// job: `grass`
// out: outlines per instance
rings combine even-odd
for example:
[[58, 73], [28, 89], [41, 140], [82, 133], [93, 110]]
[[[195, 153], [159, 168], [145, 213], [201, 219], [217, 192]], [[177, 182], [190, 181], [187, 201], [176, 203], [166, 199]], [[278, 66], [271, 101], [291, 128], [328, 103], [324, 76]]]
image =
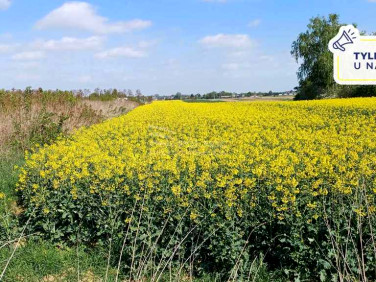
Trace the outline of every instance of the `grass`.
[[[23, 281], [27, 282], [32, 281], [103, 281], [106, 276], [108, 281], [116, 281], [116, 268], [111, 267], [107, 270], [107, 252], [102, 248], [89, 249], [81, 247], [66, 247], [53, 244], [47, 241], [36, 238], [21, 243], [14, 257], [8, 267], [3, 281]], [[222, 277], [205, 273], [196, 277], [192, 277], [185, 273], [178, 273], [178, 268], [167, 268], [160, 277], [159, 281], [197, 281], [207, 282], [222, 281]], [[262, 282], [273, 281], [285, 281], [281, 277], [273, 276], [267, 270], [266, 266], [261, 262], [257, 262], [252, 270], [252, 281]], [[0, 268], [3, 269], [14, 248], [14, 244], [0, 249]], [[119, 281], [128, 281], [126, 277], [119, 275]], [[153, 281], [151, 277], [144, 277], [141, 281]]]
[[[98, 281], [106, 272], [106, 260], [102, 253], [97, 251], [88, 251], [82, 248], [59, 248], [53, 244], [42, 240], [35, 239], [20, 247], [14, 258], [9, 265], [4, 281], [94, 281]], [[0, 249], [0, 255], [1, 267], [4, 267], [4, 262], [9, 258], [13, 247]], [[109, 280], [113, 281], [116, 273], [114, 269], [109, 270]]]

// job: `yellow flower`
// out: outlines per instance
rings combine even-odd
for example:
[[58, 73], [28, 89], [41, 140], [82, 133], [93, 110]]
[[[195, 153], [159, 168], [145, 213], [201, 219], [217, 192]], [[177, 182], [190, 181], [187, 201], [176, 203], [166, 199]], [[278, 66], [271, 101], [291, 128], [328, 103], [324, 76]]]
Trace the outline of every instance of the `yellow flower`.
[[314, 203], [309, 203], [308, 202], [307, 207], [311, 209], [315, 209], [317, 206], [316, 202], [312, 202]]
[[317, 101], [287, 102], [268, 102], [186, 103], [182, 101], [171, 101], [155, 102], [138, 108], [125, 115], [88, 128], [81, 128], [68, 139], [59, 139], [55, 144], [41, 147], [33, 153], [26, 152], [25, 164], [19, 171], [17, 190], [22, 192], [27, 203], [44, 207], [49, 199], [59, 192], [70, 191], [72, 198], [78, 200], [100, 196], [107, 200], [109, 195], [120, 194], [124, 201], [131, 202], [151, 199], [163, 204], [163, 213], [169, 213], [180, 207], [186, 208], [191, 220], [211, 215], [212, 211], [207, 209], [209, 203], [215, 203], [217, 215], [222, 214], [229, 219], [243, 215], [267, 200], [273, 217], [284, 219], [289, 213], [301, 218], [307, 211], [311, 218], [321, 218], [323, 212], [318, 203], [342, 200], [347, 205], [355, 201], [359, 187], [363, 189], [370, 208], [361, 205], [354, 212], [361, 216], [366, 212], [375, 212], [376, 190], [374, 167], [376, 160], [376, 121], [376, 98], [350, 99], [329, 99]]
[[181, 188], [180, 185], [176, 185], [171, 188], [171, 189], [173, 193], [175, 196], [179, 196], [181, 192]]
[[354, 212], [359, 216], [362, 217], [366, 216], [366, 213], [361, 209], [363, 208], [356, 208], [355, 210], [354, 208]]
[[193, 220], [198, 219], [196, 218], [200, 215], [195, 212], [193, 210], [190, 214], [190, 219]]

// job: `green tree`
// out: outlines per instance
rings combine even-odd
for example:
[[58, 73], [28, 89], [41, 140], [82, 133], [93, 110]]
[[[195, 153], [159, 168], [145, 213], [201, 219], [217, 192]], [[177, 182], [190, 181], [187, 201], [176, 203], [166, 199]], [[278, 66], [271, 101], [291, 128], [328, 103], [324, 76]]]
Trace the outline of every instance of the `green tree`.
[[177, 92], [174, 97], [174, 99], [181, 100], [182, 98], [182, 93], [178, 92]]
[[297, 40], [293, 42], [291, 53], [298, 62], [302, 61], [297, 74], [298, 75], [299, 85], [297, 99], [312, 99], [319, 98], [327, 94], [329, 89], [335, 87], [335, 82], [333, 78], [333, 57], [328, 48], [329, 41], [337, 34], [339, 29], [343, 24], [339, 23], [339, 16], [336, 14], [330, 14], [328, 18], [322, 17], [316, 17], [311, 19], [308, 25], [308, 29], [306, 32], [299, 34]]

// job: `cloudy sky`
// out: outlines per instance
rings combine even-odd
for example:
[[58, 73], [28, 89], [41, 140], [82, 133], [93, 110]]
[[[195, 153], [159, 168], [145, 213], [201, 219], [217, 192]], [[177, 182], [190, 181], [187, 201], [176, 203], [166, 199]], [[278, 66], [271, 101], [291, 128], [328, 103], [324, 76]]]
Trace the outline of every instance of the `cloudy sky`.
[[296, 75], [297, 65], [290, 55], [291, 42], [303, 31], [312, 16], [340, 13], [342, 22], [349, 23], [357, 22], [361, 30], [376, 31], [376, 0], [157, 0], [66, 1], [54, 0], [0, 0], [0, 88], [23, 88], [27, 86], [55, 89], [112, 88], [139, 88], [146, 94], [192, 93], [214, 91], [269, 91], [290, 90], [297, 85]]

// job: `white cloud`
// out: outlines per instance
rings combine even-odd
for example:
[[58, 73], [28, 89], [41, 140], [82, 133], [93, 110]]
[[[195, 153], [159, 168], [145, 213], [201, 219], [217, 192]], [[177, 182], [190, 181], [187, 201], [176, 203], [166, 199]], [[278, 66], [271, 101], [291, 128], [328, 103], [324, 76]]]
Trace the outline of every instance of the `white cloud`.
[[5, 10], [9, 8], [11, 4], [11, 0], [0, 0], [0, 8], [1, 10]]
[[4, 44], [0, 44], [0, 53], [6, 53], [10, 51], [11, 51], [12, 47], [11, 45]]
[[259, 19], [255, 19], [251, 21], [248, 23], [248, 26], [254, 28], [252, 27], [256, 27], [260, 25], [261, 24], [261, 20]]
[[13, 60], [17, 60], [21, 61], [25, 60], [27, 61], [38, 60], [44, 58], [45, 56], [44, 52], [40, 51], [24, 51], [26, 52], [21, 52], [13, 55], [12, 58]]
[[116, 57], [137, 58], [147, 57], [147, 53], [142, 50], [137, 50], [133, 48], [129, 47], [116, 47], [118, 48], [113, 48], [96, 54], [95, 57], [101, 59], [111, 58]]
[[203, 38], [199, 41], [202, 45], [209, 47], [223, 47], [240, 48], [244, 48], [251, 47], [253, 44], [252, 40], [250, 39], [248, 35], [244, 34], [218, 34], [211, 36], [207, 36]]
[[54, 10], [38, 21], [35, 25], [37, 29], [46, 29], [53, 28], [81, 30], [87, 31], [98, 34], [117, 33], [123, 33], [146, 28], [152, 25], [151, 21], [147, 21], [138, 19], [127, 21], [110, 22], [109, 19], [98, 15], [96, 9], [88, 3], [84, 2], [67, 2], [60, 7]]
[[71, 51], [76, 50], [89, 50], [96, 49], [102, 46], [104, 39], [103, 37], [93, 36], [92, 37], [84, 38], [64, 37], [59, 40], [39, 40], [33, 43], [33, 46], [38, 49], [49, 50], [54, 51], [67, 50]]

